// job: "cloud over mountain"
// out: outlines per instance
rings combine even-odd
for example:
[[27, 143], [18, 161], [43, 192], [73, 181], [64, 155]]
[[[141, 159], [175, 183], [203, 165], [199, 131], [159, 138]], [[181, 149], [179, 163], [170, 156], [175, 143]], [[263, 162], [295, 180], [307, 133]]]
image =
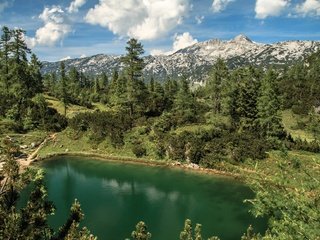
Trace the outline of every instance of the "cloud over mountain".
[[107, 28], [115, 34], [122, 36], [134, 37], [143, 40], [151, 40], [167, 34], [178, 25], [182, 23], [183, 18], [188, 12], [190, 8], [189, 0], [129, 0], [125, 1], [111, 0], [100, 0], [100, 2], [88, 11], [85, 20], [89, 23], [96, 25], [100, 25]]
[[298, 13], [304, 16], [320, 16], [320, 1], [318, 0], [306, 0], [304, 3], [297, 5], [296, 10]]
[[264, 19], [270, 16], [279, 16], [283, 11], [285, 9], [290, 5], [290, 0], [257, 0], [256, 3], [255, 10], [256, 14], [256, 18], [260, 19]]
[[71, 32], [72, 28], [69, 20], [64, 10], [59, 6], [54, 6], [50, 7], [46, 7], [43, 11], [39, 16], [45, 25], [37, 30], [34, 38], [27, 38], [28, 45], [31, 47], [38, 45], [47, 46], [52, 46], [56, 44], [56, 43], [60, 41]]
[[157, 49], [155, 49], [151, 51], [151, 55], [155, 55], [153, 56], [160, 55], [168, 55], [172, 54], [177, 51], [181, 49], [185, 48], [192, 45], [199, 42], [198, 41], [198, 40], [193, 38], [193, 36], [188, 32], [184, 32], [184, 33], [180, 35], [176, 34], [174, 37], [174, 41], [173, 43], [172, 50], [167, 52]]

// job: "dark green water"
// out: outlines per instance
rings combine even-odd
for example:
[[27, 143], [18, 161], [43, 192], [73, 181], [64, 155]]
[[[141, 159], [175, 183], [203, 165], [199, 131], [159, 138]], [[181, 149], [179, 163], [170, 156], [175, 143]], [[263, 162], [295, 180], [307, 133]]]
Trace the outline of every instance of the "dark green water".
[[201, 223], [203, 227], [203, 237], [207, 238], [213, 235], [217, 235], [223, 240], [238, 240], [250, 224], [254, 225], [256, 231], [264, 232], [266, 225], [266, 220], [253, 218], [248, 212], [249, 206], [243, 203], [243, 199], [252, 198], [253, 194], [248, 187], [229, 179], [188, 173], [181, 170], [173, 170], [162, 167], [149, 167], [138, 165], [115, 163], [76, 157], [60, 157], [50, 161], [45, 161], [41, 166], [46, 169], [46, 183], [48, 188], [50, 200], [54, 201], [57, 208], [56, 215], [51, 217], [50, 222], [56, 227], [66, 220], [71, 205], [75, 198], [79, 200], [85, 215], [83, 223], [100, 239], [115, 240], [129, 238], [136, 223], [141, 219], [146, 222], [154, 240], [168, 240], [179, 239], [179, 234], [186, 218], [190, 218], [194, 224]]

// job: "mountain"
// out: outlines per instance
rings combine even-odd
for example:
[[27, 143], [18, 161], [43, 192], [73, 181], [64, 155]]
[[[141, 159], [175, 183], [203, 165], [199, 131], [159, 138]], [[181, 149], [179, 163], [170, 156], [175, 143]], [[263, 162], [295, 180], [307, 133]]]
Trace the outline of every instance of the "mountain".
[[[271, 66], [277, 67], [285, 65], [291, 65], [296, 61], [301, 60], [320, 49], [320, 41], [287, 41], [269, 44], [256, 43], [244, 35], [238, 35], [233, 39], [226, 41], [215, 39], [203, 42], [200, 42], [169, 55], [149, 56], [144, 57], [145, 62], [144, 75], [147, 80], [152, 76], [159, 80], [163, 80], [169, 77], [177, 78], [183, 75], [188, 76], [190, 81], [194, 83], [201, 83], [205, 81], [212, 66], [219, 57], [225, 60], [230, 69], [250, 64], [264, 68]], [[113, 69], [123, 69], [120, 61], [121, 55], [108, 55], [100, 54], [89, 57], [65, 60], [66, 71], [75, 66], [78, 70], [87, 74], [94, 75], [104, 72], [111, 76]], [[59, 71], [60, 62], [43, 62], [43, 73], [55, 72]]]

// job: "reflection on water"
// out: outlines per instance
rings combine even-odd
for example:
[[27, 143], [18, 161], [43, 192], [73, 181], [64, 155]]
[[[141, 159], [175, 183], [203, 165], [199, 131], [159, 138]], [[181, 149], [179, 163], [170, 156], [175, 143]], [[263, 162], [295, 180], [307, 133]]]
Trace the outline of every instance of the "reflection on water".
[[177, 170], [171, 170], [160, 167], [147, 167], [135, 165], [112, 163], [73, 157], [65, 157], [45, 162], [43, 166], [47, 172], [46, 180], [49, 191], [49, 198], [57, 205], [57, 213], [49, 220], [57, 227], [67, 216], [71, 204], [76, 197], [80, 202], [85, 215], [84, 225], [88, 226], [91, 231], [101, 239], [123, 239], [128, 238], [136, 223], [141, 219], [147, 223], [153, 239], [164, 240], [178, 239], [185, 219], [190, 218], [194, 223], [198, 222], [203, 224], [203, 237], [207, 238], [213, 235], [219, 235], [223, 240], [239, 239], [248, 226], [252, 224], [260, 231], [265, 230], [266, 223], [264, 219], [254, 219], [248, 212], [248, 206], [243, 204], [244, 199], [253, 197], [250, 189], [229, 179], [190, 174]]

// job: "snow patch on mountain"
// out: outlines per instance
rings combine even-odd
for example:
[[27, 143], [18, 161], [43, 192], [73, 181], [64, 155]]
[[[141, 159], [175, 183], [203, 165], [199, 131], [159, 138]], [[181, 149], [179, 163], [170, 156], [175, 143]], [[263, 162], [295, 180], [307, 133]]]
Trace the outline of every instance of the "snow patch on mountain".
[[[264, 68], [272, 66], [292, 65], [295, 61], [300, 60], [313, 53], [320, 50], [320, 41], [287, 41], [270, 44], [256, 43], [246, 36], [241, 34], [230, 40], [226, 41], [215, 39], [196, 43], [188, 47], [179, 50], [169, 55], [149, 56], [144, 57], [145, 63], [144, 76], [147, 80], [152, 76], [160, 81], [169, 77], [176, 78], [183, 76], [187, 76], [192, 83], [200, 83], [205, 81], [212, 66], [218, 58], [224, 59], [230, 68], [234, 68], [246, 65], [252, 65]], [[94, 56], [75, 59], [70, 59], [65, 61], [66, 69], [73, 67], [84, 73], [94, 75], [104, 72], [111, 76], [114, 69], [121, 70], [123, 67], [120, 60], [121, 56], [99, 54]], [[43, 62], [43, 73], [55, 72], [59, 72], [60, 62]]]

